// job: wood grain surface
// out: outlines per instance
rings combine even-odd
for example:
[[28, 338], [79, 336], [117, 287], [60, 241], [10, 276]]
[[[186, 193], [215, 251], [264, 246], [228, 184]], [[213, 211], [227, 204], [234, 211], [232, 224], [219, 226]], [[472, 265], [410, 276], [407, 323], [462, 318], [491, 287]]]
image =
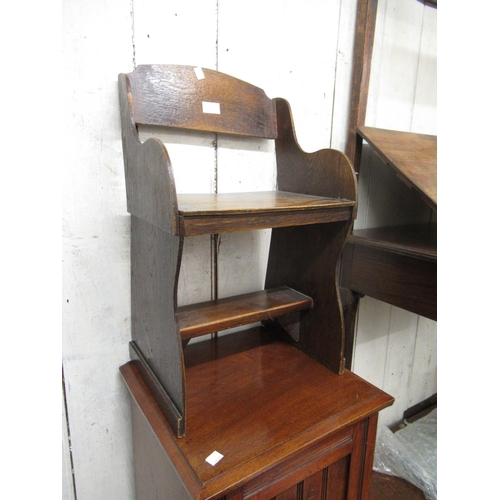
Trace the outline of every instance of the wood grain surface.
[[[350, 372], [338, 376], [292, 346], [277, 339], [269, 328], [254, 328], [239, 333], [187, 346], [185, 350], [187, 387], [187, 430], [185, 439], [175, 437], [143, 382], [135, 365], [131, 362], [121, 367], [121, 372], [134, 399], [147, 417], [161, 445], [169, 454], [184, 483], [194, 498], [216, 498], [229, 488], [243, 487], [245, 497], [270, 498], [259, 494], [262, 485], [267, 484], [277, 494], [334, 462], [342, 463], [342, 457], [352, 454], [351, 470], [363, 470], [365, 429], [358, 426], [374, 413], [391, 404], [392, 398]], [[206, 460], [215, 450], [223, 456], [215, 465], [210, 465]], [[335, 489], [335, 481], [329, 486]]]
[[426, 202], [433, 210], [437, 212], [437, 136], [398, 131], [361, 126], [358, 129], [359, 134], [371, 145], [382, 160], [392, 167], [403, 182], [420, 193]]

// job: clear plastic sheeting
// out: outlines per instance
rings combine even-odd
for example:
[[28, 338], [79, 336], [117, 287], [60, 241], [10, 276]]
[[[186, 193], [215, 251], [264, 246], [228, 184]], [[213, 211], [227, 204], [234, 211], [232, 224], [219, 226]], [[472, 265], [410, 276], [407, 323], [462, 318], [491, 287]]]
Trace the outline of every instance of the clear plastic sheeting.
[[427, 499], [437, 500], [437, 408], [425, 416], [394, 433], [384, 426], [379, 426], [374, 461], [374, 471], [400, 477], [410, 482], [422, 490]]

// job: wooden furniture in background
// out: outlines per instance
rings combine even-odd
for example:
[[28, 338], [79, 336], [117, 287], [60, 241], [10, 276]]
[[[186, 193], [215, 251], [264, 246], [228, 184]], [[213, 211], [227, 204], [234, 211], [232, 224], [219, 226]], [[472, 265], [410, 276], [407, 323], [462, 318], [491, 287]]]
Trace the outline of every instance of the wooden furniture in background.
[[[120, 369], [131, 395], [137, 498], [227, 498], [302, 498], [319, 499], [368, 498], [378, 412], [394, 400], [344, 368], [344, 325], [338, 289], [338, 262], [347, 237], [351, 230], [356, 201], [356, 184], [352, 167], [344, 154], [330, 149], [307, 154], [297, 144], [288, 102], [282, 99], [269, 99], [261, 89], [216, 71], [188, 66], [147, 65], [119, 77], [122, 130], [128, 209], [131, 214], [132, 318], [131, 360]], [[153, 125], [275, 139], [278, 190], [270, 192], [227, 194], [177, 195], [172, 167], [164, 144], [157, 139], [139, 140], [137, 125]], [[194, 235], [254, 230], [272, 228], [265, 289], [241, 296], [178, 307], [177, 292], [184, 238]], [[189, 345], [192, 337], [262, 320], [263, 326]], [[205, 460], [215, 451], [224, 456], [213, 466]]]
[[[348, 238], [342, 259], [341, 283], [346, 324], [345, 334], [346, 338], [346, 367], [351, 367], [354, 345], [355, 321], [360, 297], [367, 295], [431, 319], [437, 320], [437, 225], [429, 223], [415, 226], [385, 227], [353, 231]], [[367, 142], [383, 162], [392, 168], [399, 179], [410, 189], [416, 190], [432, 211], [437, 212], [437, 138], [434, 136], [374, 128], [365, 126], [368, 93], [378, 0], [358, 0], [355, 47], [353, 62], [353, 77], [351, 90], [350, 115], [346, 153], [352, 162], [356, 173], [360, 172], [363, 140]]]
[[[361, 295], [367, 295], [431, 319], [437, 320], [437, 224], [416, 224], [411, 225], [355, 230], [349, 237], [343, 254], [341, 285]], [[385, 130], [368, 127], [359, 127], [358, 134], [371, 145], [380, 158], [395, 171], [397, 176], [410, 188], [418, 191], [427, 205], [437, 212], [437, 193], [436, 186], [437, 164], [436, 156], [437, 148], [437, 141], [435, 136]]]

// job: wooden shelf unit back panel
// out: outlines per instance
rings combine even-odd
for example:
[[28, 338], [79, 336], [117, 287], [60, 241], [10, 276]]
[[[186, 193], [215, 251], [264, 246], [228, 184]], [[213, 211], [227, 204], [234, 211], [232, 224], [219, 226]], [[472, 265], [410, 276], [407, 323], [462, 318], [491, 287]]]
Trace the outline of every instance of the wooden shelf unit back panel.
[[261, 89], [241, 80], [214, 70], [190, 66], [172, 65], [139, 65], [134, 72], [127, 75], [133, 97], [131, 101], [132, 113], [136, 124], [167, 126], [189, 130], [197, 130], [273, 139], [277, 137], [275, 104]]

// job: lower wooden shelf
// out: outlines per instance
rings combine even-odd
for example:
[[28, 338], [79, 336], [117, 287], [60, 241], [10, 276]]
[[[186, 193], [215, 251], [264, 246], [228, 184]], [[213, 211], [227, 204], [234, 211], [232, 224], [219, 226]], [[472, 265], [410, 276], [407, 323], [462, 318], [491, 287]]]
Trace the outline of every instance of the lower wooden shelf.
[[[265, 499], [304, 498], [315, 499], [368, 498], [378, 412], [393, 403], [393, 398], [350, 372], [337, 375], [278, 337], [269, 328], [261, 327], [189, 345], [185, 349], [186, 381], [186, 438], [176, 438], [153, 396], [142, 379], [136, 361], [132, 361], [119, 368], [131, 395], [137, 499]], [[205, 460], [216, 451], [223, 457], [213, 466]]]
[[299, 312], [311, 308], [313, 304], [313, 299], [283, 285], [283, 287], [249, 293], [243, 295], [225, 298], [181, 307], [178, 310], [178, 320], [181, 339], [186, 340], [199, 336], [264, 320], [272, 319], [276, 317]]

